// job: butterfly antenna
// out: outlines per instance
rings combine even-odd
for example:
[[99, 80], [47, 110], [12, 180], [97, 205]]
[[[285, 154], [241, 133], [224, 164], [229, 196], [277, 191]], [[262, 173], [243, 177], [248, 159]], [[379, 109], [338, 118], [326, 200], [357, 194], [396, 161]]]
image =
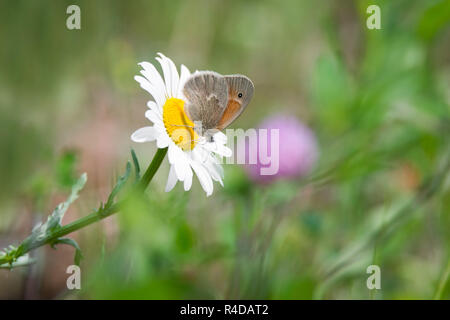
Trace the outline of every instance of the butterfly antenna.
[[185, 142], [196, 142], [196, 143], [202, 140], [200, 139], [191, 139]]
[[193, 126], [185, 125], [170, 124], [169, 123], [170, 126], [183, 127], [188, 127], [193, 129], [194, 127]]

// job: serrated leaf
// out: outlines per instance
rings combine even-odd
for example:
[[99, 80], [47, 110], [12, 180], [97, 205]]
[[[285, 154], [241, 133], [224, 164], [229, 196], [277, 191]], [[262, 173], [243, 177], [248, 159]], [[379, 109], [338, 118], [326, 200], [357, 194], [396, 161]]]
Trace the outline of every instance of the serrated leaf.
[[104, 208], [108, 208], [113, 204], [115, 196], [117, 195], [128, 179], [131, 172], [131, 164], [128, 160], [126, 167], [126, 170], [123, 176], [119, 177], [119, 178], [116, 183], [116, 184], [110, 194], [106, 203], [105, 204]]
[[58, 244], [64, 244], [69, 245], [75, 248], [74, 263], [75, 265], [79, 266], [80, 264], [81, 259], [83, 258], [82, 254], [81, 249], [76, 241], [70, 238], [59, 238], [52, 243], [52, 247]]
[[72, 190], [70, 195], [66, 201], [58, 205], [49, 218], [49, 228], [55, 227], [61, 224], [62, 219], [65, 213], [71, 204], [78, 198], [78, 194], [84, 186], [87, 180], [87, 176], [85, 172], [77, 181], [72, 187]]
[[40, 223], [36, 225], [33, 229], [32, 234], [25, 241], [31, 242], [38, 241], [43, 239], [52, 232], [60, 228], [61, 226], [61, 222], [63, 218], [65, 213], [71, 204], [78, 198], [78, 194], [85, 184], [87, 180], [87, 174], [83, 173], [77, 181], [72, 187], [71, 193], [65, 202], [60, 203], [54, 210], [45, 223]]

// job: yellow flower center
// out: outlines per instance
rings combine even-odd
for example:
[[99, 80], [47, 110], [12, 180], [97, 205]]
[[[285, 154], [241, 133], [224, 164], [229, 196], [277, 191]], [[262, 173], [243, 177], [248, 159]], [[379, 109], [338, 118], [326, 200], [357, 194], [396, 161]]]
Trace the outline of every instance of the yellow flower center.
[[163, 120], [166, 131], [171, 139], [184, 151], [191, 150], [195, 147], [198, 136], [194, 129], [194, 124], [187, 116], [184, 110], [184, 101], [180, 99], [174, 98], [169, 98], [165, 103], [163, 107]]

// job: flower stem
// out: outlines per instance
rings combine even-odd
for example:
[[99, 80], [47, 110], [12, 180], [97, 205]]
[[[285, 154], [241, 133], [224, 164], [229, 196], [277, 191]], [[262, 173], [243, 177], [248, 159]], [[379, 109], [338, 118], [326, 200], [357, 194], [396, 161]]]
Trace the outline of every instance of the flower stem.
[[164, 148], [162, 149], [158, 149], [152, 161], [141, 179], [138, 184], [138, 187], [142, 189], [140, 190], [145, 190], [148, 185], [159, 168], [167, 152], [168, 148]]
[[[19, 247], [16, 258], [25, 254], [32, 250], [47, 244], [54, 243], [55, 240], [103, 219], [119, 211], [121, 204], [127, 199], [124, 199], [104, 209], [102, 208], [96, 210], [88, 215], [74, 221], [60, 228], [56, 231], [50, 234], [44, 238], [37, 241], [35, 240], [29, 241], [30, 237], [26, 238]], [[136, 186], [136, 192], [144, 192], [150, 182], [159, 168], [167, 152], [167, 148], [162, 149], [158, 149], [146, 171]], [[0, 257], [0, 266], [6, 263], [10, 262], [6, 257]]]

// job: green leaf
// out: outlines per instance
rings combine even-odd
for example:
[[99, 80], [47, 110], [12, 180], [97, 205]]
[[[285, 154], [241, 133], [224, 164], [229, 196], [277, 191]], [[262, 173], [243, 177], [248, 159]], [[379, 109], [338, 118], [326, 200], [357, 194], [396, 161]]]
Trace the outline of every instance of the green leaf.
[[87, 174], [83, 173], [76, 183], [72, 187], [71, 193], [66, 201], [62, 203], [60, 203], [50, 216], [48, 220], [50, 229], [60, 226], [63, 217], [65, 213], [69, 207], [78, 197], [79, 192], [81, 191], [85, 184], [87, 180]]
[[128, 179], [131, 172], [131, 164], [128, 160], [126, 167], [126, 170], [123, 176], [119, 177], [119, 178], [116, 184], [111, 192], [105, 205], [104, 208], [108, 208], [113, 204], [115, 196], [117, 195]]
[[23, 243], [30, 244], [36, 241], [40, 241], [42, 240], [52, 233], [61, 228], [61, 222], [63, 218], [65, 213], [71, 204], [78, 198], [78, 194], [84, 186], [87, 180], [87, 174], [83, 173], [77, 181], [72, 187], [71, 193], [65, 202], [60, 203], [54, 210], [45, 223], [36, 225], [33, 229], [32, 233]]
[[135, 182], [137, 183], [140, 179], [140, 167], [139, 162], [136, 155], [134, 150], [132, 149], [131, 148], [131, 153], [133, 162], [135, 169]]
[[75, 265], [79, 266], [80, 264], [80, 262], [83, 257], [81, 250], [81, 249], [76, 241], [72, 239], [68, 238], [58, 238], [60, 239], [56, 239], [52, 244], [52, 248], [53, 247], [58, 244], [64, 244], [69, 245], [75, 248], [75, 252], [74, 261]]

